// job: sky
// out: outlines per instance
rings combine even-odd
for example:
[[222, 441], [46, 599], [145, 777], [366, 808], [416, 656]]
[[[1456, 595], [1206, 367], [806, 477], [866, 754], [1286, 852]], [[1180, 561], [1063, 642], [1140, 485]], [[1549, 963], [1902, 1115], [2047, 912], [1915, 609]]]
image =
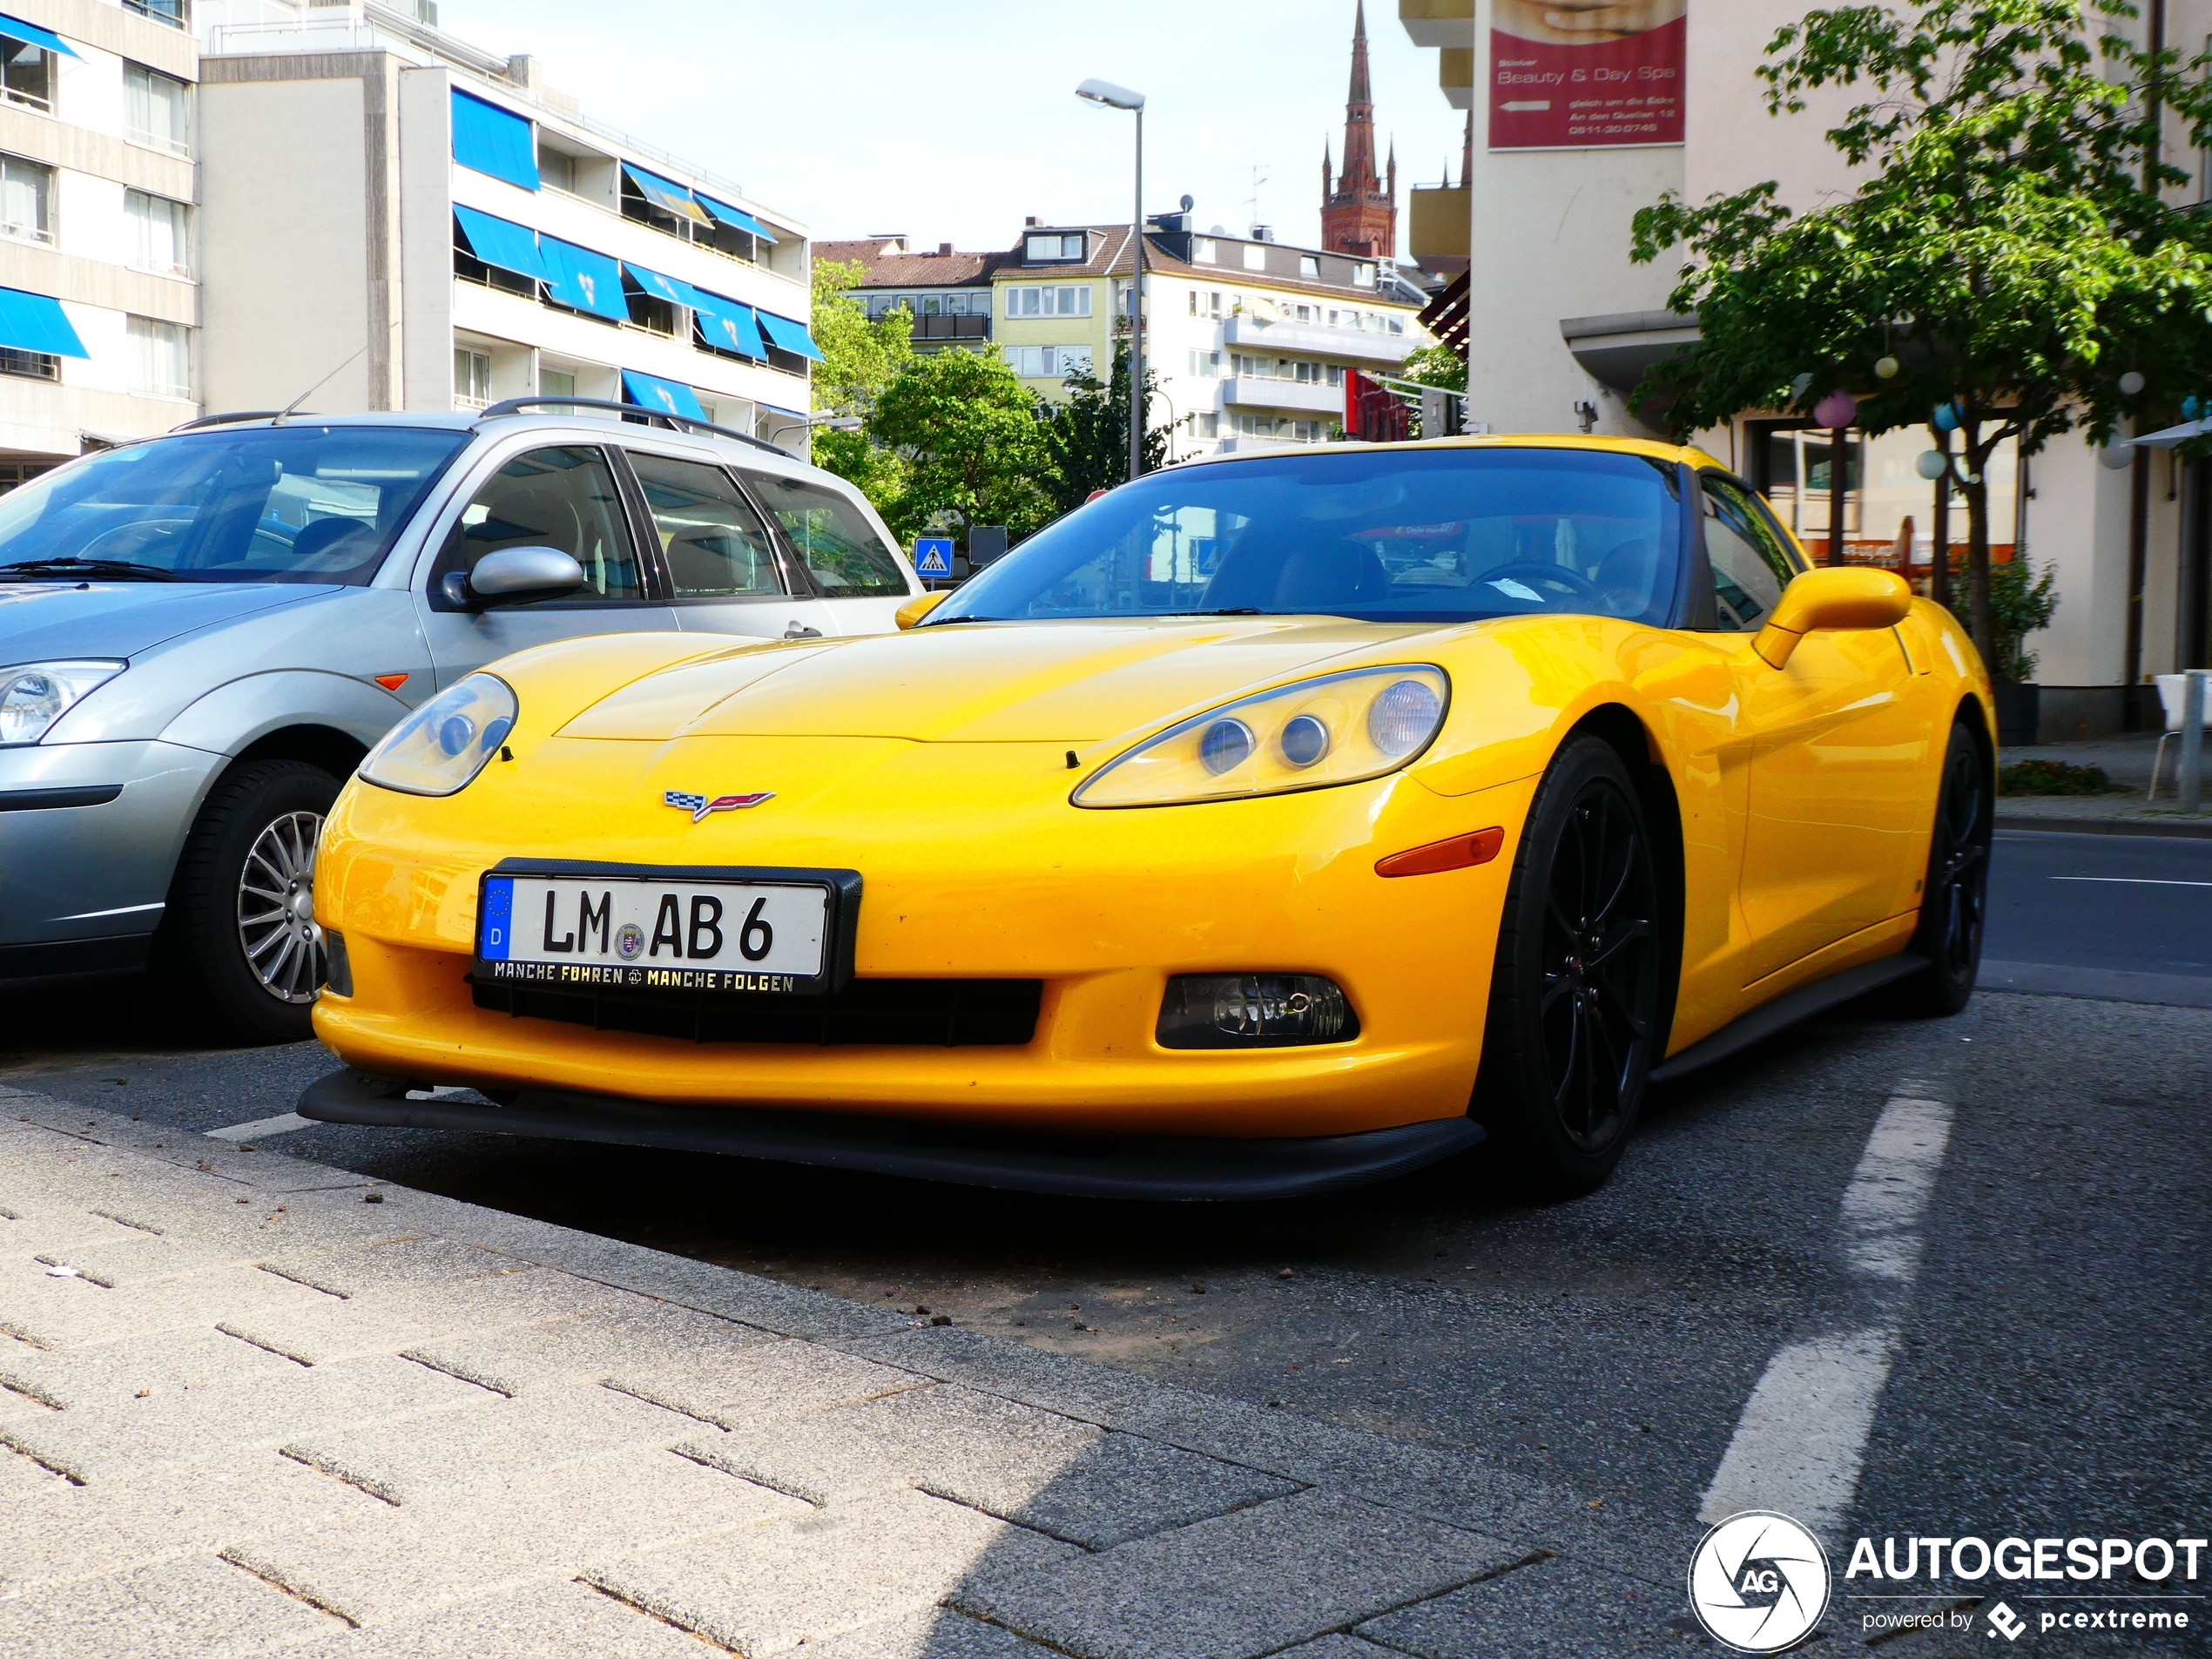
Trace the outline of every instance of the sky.
[[[1286, 243], [1318, 241], [1322, 146], [1340, 160], [1354, 0], [1115, 0], [1110, 3], [988, 0], [920, 6], [874, 0], [642, 0], [612, 10], [601, 0], [440, 0], [441, 28], [493, 52], [536, 54], [543, 81], [581, 99], [585, 114], [740, 185], [754, 201], [805, 221], [816, 240], [905, 232], [921, 246], [982, 250], [1010, 246], [1028, 214], [1049, 223], [1126, 222], [1132, 205], [1132, 118], [1077, 100], [1073, 87], [1095, 76], [1145, 93], [1145, 211], [1171, 212], [1188, 192], [1200, 228], [1268, 223]], [[1437, 55], [1408, 42], [1391, 0], [1373, 0], [1367, 16], [1379, 152], [1398, 141], [1401, 253], [1407, 186], [1440, 182], [1447, 160], [1456, 176], [1464, 120], [1436, 88]]]

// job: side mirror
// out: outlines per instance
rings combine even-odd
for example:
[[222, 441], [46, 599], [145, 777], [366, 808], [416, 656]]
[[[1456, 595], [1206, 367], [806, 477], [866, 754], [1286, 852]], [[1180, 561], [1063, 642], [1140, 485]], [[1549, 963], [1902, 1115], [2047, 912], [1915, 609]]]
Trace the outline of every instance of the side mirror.
[[897, 627], [902, 631], [914, 627], [954, 591], [948, 589], [931, 591], [912, 597], [894, 612], [894, 620]]
[[1892, 571], [1867, 568], [1824, 568], [1799, 574], [1784, 590], [1768, 622], [1753, 640], [1753, 650], [1774, 668], [1784, 668], [1804, 635], [1818, 630], [1873, 629], [1890, 627], [1903, 620], [1909, 612], [1913, 593], [1905, 581]]
[[572, 593], [586, 585], [586, 576], [576, 558], [556, 549], [540, 546], [499, 550], [482, 556], [471, 572], [449, 572], [441, 583], [441, 595], [448, 604], [473, 611], [524, 604]]

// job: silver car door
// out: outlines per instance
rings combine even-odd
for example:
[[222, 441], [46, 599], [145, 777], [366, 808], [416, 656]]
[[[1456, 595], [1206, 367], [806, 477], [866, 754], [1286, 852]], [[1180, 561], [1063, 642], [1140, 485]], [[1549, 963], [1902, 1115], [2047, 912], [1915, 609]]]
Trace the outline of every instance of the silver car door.
[[[569, 443], [536, 447], [511, 456], [484, 481], [449, 528], [417, 598], [441, 689], [469, 671], [520, 649], [572, 637], [610, 632], [675, 629], [674, 613], [655, 591], [652, 566], [641, 554], [609, 455], [597, 444]], [[446, 594], [447, 577], [471, 570], [478, 559], [495, 550], [549, 546], [574, 556], [587, 574], [587, 587], [575, 596], [479, 611]]]
[[860, 502], [828, 480], [795, 478], [747, 468], [741, 472], [746, 487], [774, 518], [808, 582], [822, 603], [824, 633], [841, 635], [892, 631], [892, 613], [921, 589]]
[[833, 631], [823, 601], [795, 583], [763, 518], [718, 464], [630, 446], [624, 451], [639, 489], [643, 508], [657, 537], [664, 578], [678, 628], [692, 631], [772, 637], [804, 637]]

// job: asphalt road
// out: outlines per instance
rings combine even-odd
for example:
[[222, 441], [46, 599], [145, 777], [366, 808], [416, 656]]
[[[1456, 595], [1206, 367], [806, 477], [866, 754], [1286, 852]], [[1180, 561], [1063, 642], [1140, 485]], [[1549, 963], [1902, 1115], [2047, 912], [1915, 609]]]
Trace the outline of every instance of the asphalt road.
[[[960, 1325], [1412, 1440], [1466, 1446], [1603, 1501], [1694, 1517], [1776, 1356], [1851, 1332], [1892, 1330], [1893, 1357], [1867, 1439], [1864, 1476], [1839, 1527], [1880, 1534], [2201, 1535], [2212, 1510], [2212, 1462], [2203, 1456], [2212, 1369], [2206, 1216], [2211, 1212], [2212, 843], [2039, 834], [2003, 837], [1997, 849], [1988, 956], [2061, 994], [1986, 991], [1956, 1020], [1902, 1022], [1856, 1004], [1659, 1093], [1616, 1178], [1586, 1201], [1541, 1208], [1502, 1188], [1480, 1154], [1394, 1185], [1321, 1200], [1241, 1207], [1133, 1206], [1043, 1200], [697, 1157], [319, 1125], [270, 1143], [291, 1153], [867, 1299], [949, 1315]], [[0, 1080], [199, 1131], [276, 1116], [330, 1061], [316, 1046], [229, 1053], [197, 1048], [143, 983], [91, 982], [0, 995]], [[1900, 1095], [1945, 1103], [1950, 1127], [1917, 1219], [1918, 1275], [1883, 1286], [1856, 1269], [1843, 1205], [1877, 1123]]]

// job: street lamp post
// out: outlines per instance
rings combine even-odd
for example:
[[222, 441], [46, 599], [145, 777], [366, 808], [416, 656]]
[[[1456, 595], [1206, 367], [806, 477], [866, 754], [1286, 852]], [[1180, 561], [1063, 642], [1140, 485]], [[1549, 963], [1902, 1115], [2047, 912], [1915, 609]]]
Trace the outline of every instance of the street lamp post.
[[1130, 479], [1133, 482], [1142, 475], [1144, 426], [1142, 289], [1144, 260], [1143, 193], [1143, 118], [1145, 101], [1144, 95], [1095, 78], [1085, 81], [1076, 90], [1077, 96], [1102, 106], [1131, 111], [1135, 117], [1135, 196], [1132, 226], [1132, 281], [1130, 300]]

